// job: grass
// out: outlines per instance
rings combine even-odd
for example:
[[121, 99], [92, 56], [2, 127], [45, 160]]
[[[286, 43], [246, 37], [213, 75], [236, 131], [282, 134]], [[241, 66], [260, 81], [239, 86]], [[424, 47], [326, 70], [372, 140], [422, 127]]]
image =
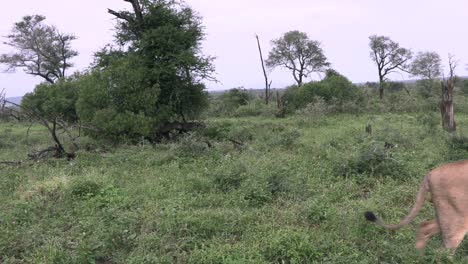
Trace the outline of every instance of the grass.
[[[390, 223], [400, 220], [410, 209], [422, 178], [431, 168], [448, 161], [466, 157], [468, 153], [463, 135], [468, 129], [468, 115], [457, 115], [459, 136], [454, 140], [419, 114], [348, 115], [341, 114], [320, 118], [291, 117], [286, 119], [257, 117], [209, 119], [210, 133], [190, 135], [177, 143], [167, 143], [154, 146], [143, 142], [135, 146], [123, 146], [92, 152], [80, 151], [75, 161], [51, 160], [35, 163], [25, 162], [20, 166], [0, 166], [0, 262], [7, 263], [419, 263], [441, 263], [446, 256], [439, 251], [440, 238], [435, 238], [429, 243], [425, 257], [421, 258], [414, 250], [415, 224], [395, 232], [386, 231], [364, 222], [363, 213], [372, 209]], [[24, 160], [30, 148], [25, 140], [27, 124], [3, 122], [0, 126], [0, 160]], [[33, 126], [28, 143], [35, 148], [40, 148], [48, 135], [39, 127]], [[433, 211], [428, 202], [415, 223], [433, 217]], [[464, 242], [453, 261], [461, 263], [468, 250], [468, 244]], [[382, 148], [386, 141], [396, 146], [388, 153]], [[372, 124], [373, 133], [370, 137], [365, 132], [366, 123]], [[228, 139], [239, 141], [241, 146]]]

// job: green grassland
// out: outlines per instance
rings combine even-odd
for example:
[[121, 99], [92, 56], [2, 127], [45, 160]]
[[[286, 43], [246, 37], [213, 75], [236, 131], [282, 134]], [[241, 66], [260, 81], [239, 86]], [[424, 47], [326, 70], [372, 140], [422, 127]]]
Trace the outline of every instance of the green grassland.
[[[24, 160], [20, 166], [0, 165], [0, 262], [9, 263], [445, 263], [446, 255], [439, 248], [441, 241], [437, 235], [429, 244], [424, 257], [419, 256], [414, 248], [415, 228], [418, 222], [433, 217], [434, 213], [428, 202], [412, 226], [396, 231], [386, 231], [366, 222], [362, 213], [371, 209], [388, 222], [398, 222], [411, 208], [421, 179], [430, 169], [449, 161], [468, 157], [468, 139], [462, 135], [468, 131], [468, 115], [457, 113], [458, 131], [453, 137], [441, 131], [438, 113], [416, 114], [390, 114], [364, 115], [340, 114], [317, 118], [298, 115], [284, 119], [257, 117], [208, 119], [208, 129], [185, 136], [178, 141], [152, 145], [144, 141], [138, 144], [113, 147], [83, 137], [82, 144], [93, 146], [90, 150], [80, 150], [73, 161], [50, 159], [39, 162], [26, 161], [31, 149], [47, 145], [47, 133], [38, 126], [33, 126], [26, 139], [28, 124], [3, 122], [0, 126], [0, 160]], [[453, 261], [462, 263], [468, 252], [468, 244], [463, 242]], [[372, 136], [365, 132], [366, 124], [372, 124]], [[396, 146], [389, 150], [384, 149], [385, 141]]]

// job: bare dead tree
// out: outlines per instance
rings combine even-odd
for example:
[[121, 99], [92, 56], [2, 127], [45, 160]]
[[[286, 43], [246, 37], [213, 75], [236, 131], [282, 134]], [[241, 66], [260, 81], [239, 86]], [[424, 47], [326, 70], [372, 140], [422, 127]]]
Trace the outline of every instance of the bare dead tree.
[[271, 93], [271, 85], [272, 81], [270, 81], [269, 82], [268, 77], [264, 63], [264, 61], [261, 47], [258, 34], [256, 36], [258, 47], [261, 63], [265, 81], [265, 103], [268, 104], [270, 99]]
[[449, 132], [454, 132], [456, 129], [456, 123], [454, 117], [453, 95], [455, 82], [456, 77], [454, 72], [458, 64], [458, 62], [453, 55], [449, 54], [448, 58], [449, 60], [449, 75], [447, 79], [444, 78], [441, 84], [441, 100], [439, 105], [442, 119], [442, 125], [444, 129]]

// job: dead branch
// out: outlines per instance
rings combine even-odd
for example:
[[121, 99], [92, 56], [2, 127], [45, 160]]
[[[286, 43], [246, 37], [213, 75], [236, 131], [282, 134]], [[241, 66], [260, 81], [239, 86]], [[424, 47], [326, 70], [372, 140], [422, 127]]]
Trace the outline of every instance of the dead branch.
[[244, 146], [244, 143], [233, 139], [232, 138], [228, 138], [228, 140], [234, 144], [234, 145], [239, 147]]
[[16, 166], [20, 166], [22, 163], [22, 161], [0, 161], [0, 165], [7, 165]]
[[270, 93], [271, 89], [271, 85], [272, 81], [269, 82], [268, 80], [268, 76], [266, 72], [266, 68], [265, 68], [263, 56], [261, 47], [258, 34], [256, 36], [258, 47], [261, 63], [265, 81], [265, 103], [268, 104], [271, 95]]

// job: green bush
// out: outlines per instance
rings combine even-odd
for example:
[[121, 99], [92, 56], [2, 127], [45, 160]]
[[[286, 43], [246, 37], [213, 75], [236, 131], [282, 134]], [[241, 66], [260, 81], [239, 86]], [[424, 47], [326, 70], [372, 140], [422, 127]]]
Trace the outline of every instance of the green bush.
[[347, 78], [332, 70], [329, 70], [323, 80], [318, 82], [313, 82], [306, 84], [300, 88], [298, 95], [302, 98], [303, 102], [306, 103], [313, 102], [313, 98], [317, 96], [323, 98], [326, 102], [330, 102], [334, 97], [339, 103], [343, 102], [358, 99], [361, 95], [359, 88], [350, 82]]
[[317, 119], [322, 117], [332, 112], [333, 110], [332, 106], [326, 102], [323, 98], [319, 97], [314, 97], [312, 102], [308, 103], [305, 107], [301, 109], [296, 111], [296, 113], [306, 118], [311, 119]]
[[70, 188], [71, 195], [77, 198], [89, 198], [98, 195], [102, 188], [101, 184], [95, 181], [88, 179], [79, 179], [75, 180], [71, 183]]
[[416, 88], [419, 95], [423, 98], [429, 98], [435, 96], [439, 97], [440, 93], [440, 82], [432, 80], [418, 80], [416, 83]]
[[177, 142], [171, 143], [171, 147], [169, 152], [174, 156], [180, 158], [185, 158], [194, 159], [203, 156], [209, 152], [209, 146], [202, 138], [195, 134], [188, 134], [178, 138]]
[[355, 152], [343, 158], [346, 160], [339, 165], [339, 169], [341, 170], [341, 174], [345, 176], [364, 175], [382, 177], [390, 177], [399, 179], [403, 179], [407, 174], [404, 164], [396, 159], [393, 155], [394, 150], [390, 147], [386, 147], [386, 142], [370, 139], [366, 139], [355, 147]]
[[216, 188], [223, 192], [228, 192], [239, 188], [244, 180], [247, 178], [247, 167], [242, 163], [232, 163], [227, 166], [223, 166], [216, 170], [211, 173], [211, 177]]
[[225, 92], [219, 96], [214, 98], [211, 98], [210, 103], [209, 116], [217, 117], [226, 116], [232, 116], [239, 107], [247, 105], [254, 97], [245, 89], [241, 88], [234, 88]]

